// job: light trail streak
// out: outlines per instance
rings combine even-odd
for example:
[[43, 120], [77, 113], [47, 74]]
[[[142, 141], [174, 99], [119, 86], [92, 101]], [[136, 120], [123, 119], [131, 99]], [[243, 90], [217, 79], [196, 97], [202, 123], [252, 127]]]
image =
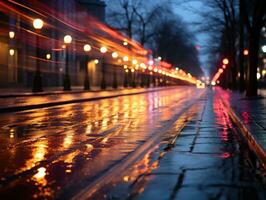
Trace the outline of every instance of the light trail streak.
[[[22, 3], [12, 0], [4, 1], [0, 0], [0, 11], [8, 15], [19, 16], [21, 20], [20, 25], [13, 26], [14, 29], [19, 29], [19, 33], [16, 38], [23, 45], [32, 47], [36, 47], [36, 37], [40, 37], [41, 41], [37, 48], [45, 50], [59, 52], [64, 50], [63, 45], [63, 35], [71, 34], [74, 40], [69, 46], [68, 50], [73, 54], [74, 53], [78, 55], [86, 55], [83, 49], [84, 43], [89, 43], [92, 48], [92, 52], [90, 52], [90, 56], [96, 58], [102, 57], [99, 51], [101, 46], [106, 46], [108, 50], [107, 54], [105, 56], [109, 63], [115, 63], [119, 65], [119, 62], [114, 61], [111, 56], [112, 52], [117, 52], [119, 56], [118, 59], [126, 56], [130, 58], [119, 66], [123, 66], [125, 64], [129, 65], [129, 70], [141, 72], [145, 74], [156, 74], [160, 76], [169, 77], [182, 80], [193, 84], [197, 84], [198, 80], [190, 75], [181, 70], [177, 72], [171, 70], [172, 66], [171, 64], [161, 60], [157, 66], [147, 64], [149, 60], [147, 55], [152, 53], [151, 50], [147, 50], [137, 42], [123, 35], [119, 32], [104, 24], [88, 14], [84, 9], [78, 7], [73, 11], [77, 14], [75, 18], [71, 18], [67, 13], [61, 12], [49, 3], [45, 4], [39, 1], [30, 1]], [[37, 17], [43, 18], [45, 26], [43, 28], [44, 31], [37, 33], [28, 27], [32, 27], [32, 20]], [[54, 63], [59, 64], [64, 62], [47, 60], [43, 58], [38, 58], [33, 55], [28, 55], [28, 58], [42, 61], [48, 63]], [[136, 63], [144, 63], [149, 67], [148, 71], [146, 66], [141, 71]], [[122, 45], [126, 40], [127, 46]], [[131, 64], [133, 60], [136, 60], [135, 64]], [[54, 32], [58, 34], [50, 34]]]

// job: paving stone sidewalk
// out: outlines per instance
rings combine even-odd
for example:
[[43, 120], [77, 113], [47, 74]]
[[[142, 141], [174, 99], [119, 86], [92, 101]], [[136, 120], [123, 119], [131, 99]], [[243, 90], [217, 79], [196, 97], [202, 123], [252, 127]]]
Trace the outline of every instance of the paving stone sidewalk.
[[215, 92], [220, 95], [227, 105], [229, 105], [243, 124], [248, 130], [264, 151], [266, 151], [266, 90], [260, 90], [259, 93], [259, 97], [255, 98], [246, 98], [243, 93], [233, 92], [228, 90], [224, 90], [220, 88], [215, 88]]

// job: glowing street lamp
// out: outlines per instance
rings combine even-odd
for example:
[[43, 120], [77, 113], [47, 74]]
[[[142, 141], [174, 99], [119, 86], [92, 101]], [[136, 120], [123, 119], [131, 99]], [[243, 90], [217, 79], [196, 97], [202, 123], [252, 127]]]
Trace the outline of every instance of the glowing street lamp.
[[9, 38], [12, 39], [15, 37], [15, 32], [14, 31], [10, 31], [9, 34]]
[[14, 56], [15, 52], [15, 50], [14, 49], [10, 49], [9, 51], [9, 55], [12, 56]]
[[70, 35], [66, 35], [65, 37], [64, 35], [64, 43], [66, 44], [70, 44], [72, 41], [72, 37]]
[[113, 52], [112, 54], [112, 58], [116, 59], [117, 57], [118, 59], [118, 53], [117, 52]]
[[124, 56], [123, 59], [124, 62], [128, 62], [129, 60], [128, 56]]
[[226, 58], [223, 59], [223, 64], [225, 65], [229, 64], [229, 60]]
[[72, 37], [69, 35], [65, 35], [64, 37], [64, 41], [66, 48], [65, 47], [66, 53], [66, 59], [65, 74], [63, 82], [64, 91], [70, 91], [71, 89], [71, 83], [69, 73], [69, 49], [68, 47], [69, 45], [72, 41]]
[[266, 45], [263, 45], [261, 48], [264, 54], [265, 52], [266, 54]]
[[133, 65], [135, 65], [139, 62], [135, 59], [133, 59], [132, 62]]
[[[43, 91], [42, 84], [42, 78], [40, 68], [40, 63], [39, 59], [40, 55], [39, 33], [40, 33], [42, 28], [44, 24], [43, 20], [39, 19], [34, 19], [33, 22], [33, 26], [36, 32], [37, 32], [36, 39], [36, 55], [37, 59], [36, 62], [36, 66], [35, 73], [33, 81], [33, 86], [32, 91], [35, 92], [41, 92]], [[9, 34], [10, 38], [15, 36], [16, 35], [10, 32]]]
[[[90, 90], [89, 74], [87, 73], [89, 73], [88, 70], [88, 64], [89, 60], [88, 56], [86, 56], [85, 63], [85, 71], [84, 86], [84, 90]], [[90, 45], [89, 44], [85, 44], [83, 48], [84, 52], [87, 53], [91, 51], [92, 49]]]
[[46, 59], [49, 60], [51, 59], [51, 54], [46, 54]]
[[104, 47], [104, 46], [100, 48], [100, 52], [101, 52], [103, 56], [102, 57], [102, 64], [101, 69], [102, 73], [101, 88], [101, 89], [105, 90], [103, 89], [106, 89], [105, 73], [105, 66], [104, 55], [107, 51], [107, 47]]
[[103, 54], [107, 52], [107, 48], [105, 47], [101, 47], [100, 50], [101, 53]]
[[123, 45], [126, 46], [128, 45], [128, 43], [126, 39], [123, 41]]
[[43, 20], [39, 19], [34, 19], [33, 22], [33, 27], [38, 30], [42, 29], [43, 25], [44, 25]]
[[246, 49], [243, 51], [243, 55], [248, 56], [249, 55], [249, 51]]
[[[114, 89], [117, 89], [118, 88], [117, 77], [117, 73], [116, 68], [113, 68], [113, 84], [112, 85]], [[112, 54], [112, 58], [115, 59], [117, 59], [119, 55], [118, 54], [117, 52], [113, 52]], [[119, 59], [117, 62], [119, 63]]]
[[83, 48], [85, 52], [90, 52], [92, 48], [91, 47], [89, 44], [85, 44]]

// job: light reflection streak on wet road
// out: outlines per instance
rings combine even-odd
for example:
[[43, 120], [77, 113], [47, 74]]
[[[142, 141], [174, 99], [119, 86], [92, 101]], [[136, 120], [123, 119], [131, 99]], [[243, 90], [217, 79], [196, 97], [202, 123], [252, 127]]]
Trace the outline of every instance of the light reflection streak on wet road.
[[106, 169], [119, 161], [135, 149], [151, 136], [152, 131], [160, 128], [188, 103], [188, 102], [204, 91], [192, 87], [184, 88], [180, 88], [138, 95], [128, 96], [85, 103], [68, 105], [38, 110], [1, 115], [0, 120], [1, 135], [0, 136], [0, 163], [5, 163], [0, 166], [1, 187], [0, 188], [0, 197], [9, 198], [16, 197], [16, 199], [37, 198], [53, 198], [61, 192], [63, 187], [70, 187], [78, 181], [83, 180], [85, 176], [87, 182], [96, 178]]

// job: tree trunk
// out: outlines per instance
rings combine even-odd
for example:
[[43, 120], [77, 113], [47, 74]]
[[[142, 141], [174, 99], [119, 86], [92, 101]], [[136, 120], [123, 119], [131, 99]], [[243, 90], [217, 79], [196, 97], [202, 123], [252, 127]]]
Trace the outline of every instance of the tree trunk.
[[257, 96], [257, 91], [258, 87], [257, 80], [257, 73], [258, 61], [258, 57], [259, 43], [260, 31], [254, 28], [253, 28], [250, 33], [249, 38], [249, 57], [248, 76], [248, 81], [246, 95], [248, 97]]
[[239, 10], [240, 20], [239, 41], [239, 71], [240, 75], [239, 80], [239, 91], [242, 92], [243, 92], [245, 87], [244, 72], [244, 57], [243, 53], [244, 49], [244, 34], [243, 11], [243, 1], [241, 0], [239, 0]]

